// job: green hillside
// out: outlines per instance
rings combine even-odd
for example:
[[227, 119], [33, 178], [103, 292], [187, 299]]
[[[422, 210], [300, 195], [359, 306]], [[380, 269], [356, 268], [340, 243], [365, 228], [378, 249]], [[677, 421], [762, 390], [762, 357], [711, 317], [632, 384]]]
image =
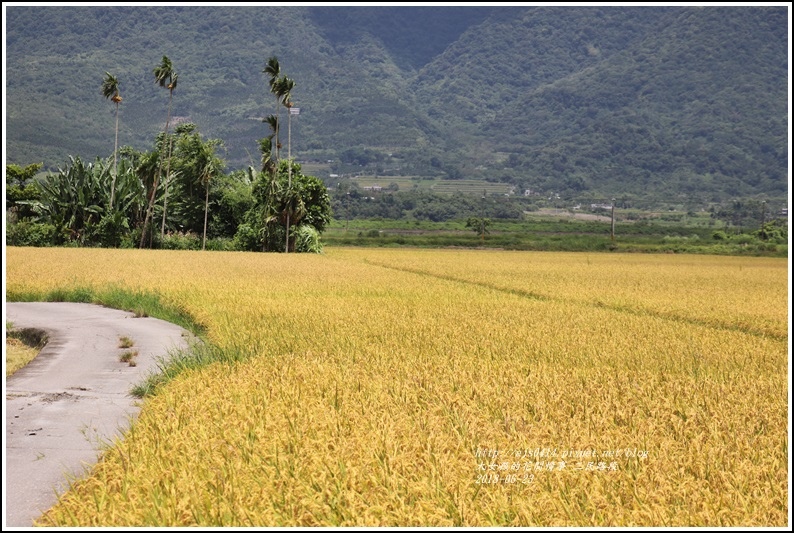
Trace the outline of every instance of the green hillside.
[[671, 197], [701, 196], [704, 202], [728, 196], [747, 196], [763, 191], [767, 194], [785, 196], [787, 189], [787, 65], [785, 12], [773, 9], [726, 9], [718, 12], [710, 9], [685, 10], [676, 14], [659, 31], [650, 34], [635, 45], [594, 65], [531, 91], [515, 104], [523, 113], [504, 111], [482, 129], [501, 150], [511, 144], [514, 155], [510, 171], [527, 176], [534, 187], [555, 186], [570, 191], [601, 190], [610, 195], [622, 192], [639, 195], [650, 189]]
[[[261, 119], [276, 108], [261, 72], [268, 57], [277, 56], [285, 73], [298, 82], [292, 96], [301, 113], [293, 124], [292, 153], [301, 160], [338, 161], [338, 167], [374, 174], [387, 158], [399, 175], [491, 181], [570, 196], [609, 195], [697, 198], [707, 203], [742, 196], [786, 197], [788, 189], [787, 8], [783, 7], [329, 7], [162, 7], [74, 7], [4, 6], [6, 29], [6, 154], [8, 163], [42, 162], [52, 170], [65, 162], [68, 155], [109, 156], [113, 150], [115, 106], [101, 96], [100, 86], [106, 70], [119, 77], [121, 87], [120, 144], [148, 150], [165, 121], [169, 94], [155, 84], [152, 70], [166, 54], [180, 77], [172, 104], [175, 120], [195, 122], [206, 137], [223, 139], [229, 170], [258, 162], [257, 140], [268, 133]], [[371, 154], [365, 161], [350, 155]]]

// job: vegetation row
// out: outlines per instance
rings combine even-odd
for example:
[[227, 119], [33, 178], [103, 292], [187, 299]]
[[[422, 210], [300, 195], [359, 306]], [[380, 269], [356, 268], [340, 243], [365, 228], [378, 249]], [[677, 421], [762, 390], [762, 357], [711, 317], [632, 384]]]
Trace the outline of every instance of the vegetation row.
[[[292, 117], [291, 92], [296, 82], [282, 73], [276, 56], [269, 58], [265, 70], [275, 102], [275, 113], [265, 118], [271, 133], [258, 141], [261, 153], [261, 170], [255, 168], [224, 174], [224, 162], [216, 151], [224, 145], [220, 139], [203, 139], [196, 124], [181, 122], [171, 130], [171, 103], [179, 78], [168, 56], [154, 70], [155, 83], [169, 91], [168, 113], [164, 131], [158, 134], [152, 151], [141, 152], [127, 146], [118, 148], [118, 109], [122, 101], [119, 78], [105, 72], [101, 93], [116, 105], [116, 147], [112, 158], [87, 161], [71, 156], [65, 167], [40, 179], [32, 179], [42, 164], [6, 166], [6, 208], [10, 216], [6, 240], [10, 245], [74, 245], [78, 246], [196, 248], [201, 234], [201, 248], [277, 251], [319, 252], [321, 248], [319, 237], [331, 218], [329, 195], [322, 181], [302, 173], [301, 166], [288, 157], [282, 157], [283, 133], [280, 124], [280, 110], [284, 107]], [[290, 140], [288, 131], [286, 150], [290, 154]]]

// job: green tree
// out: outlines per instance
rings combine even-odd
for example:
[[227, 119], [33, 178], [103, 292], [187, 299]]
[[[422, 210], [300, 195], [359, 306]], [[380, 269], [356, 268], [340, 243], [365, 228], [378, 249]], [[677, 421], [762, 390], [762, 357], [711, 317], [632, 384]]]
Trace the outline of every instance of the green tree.
[[788, 229], [786, 224], [780, 219], [773, 219], [773, 220], [763, 223], [761, 227], [752, 234], [760, 239], [760, 240], [777, 244], [785, 244], [788, 240]]
[[328, 190], [322, 180], [314, 176], [302, 174], [300, 164], [294, 163], [292, 168], [293, 180], [300, 186], [300, 193], [304, 206], [305, 212], [301, 220], [301, 225], [309, 225], [320, 234], [326, 229], [332, 218], [331, 202]]
[[237, 170], [227, 174], [219, 174], [213, 184], [210, 196], [210, 204], [212, 208], [210, 214], [209, 235], [232, 238], [241, 224], [245, 223], [245, 215], [253, 207], [254, 203], [252, 192], [254, 170], [250, 168], [246, 170]]
[[169, 224], [173, 223], [176, 227], [190, 231], [203, 232], [206, 240], [209, 224], [212, 183], [223, 175], [224, 162], [216, 155], [215, 149], [223, 144], [219, 139], [204, 140], [192, 122], [178, 125], [175, 131], [176, 136], [173, 158], [175, 199]]
[[278, 206], [281, 190], [278, 178], [278, 164], [273, 160], [272, 145], [273, 135], [259, 140], [260, 149], [262, 156], [262, 172], [259, 179], [254, 181], [254, 188], [253, 193], [258, 205], [257, 212], [261, 214], [257, 225], [260, 229], [263, 252], [271, 249], [271, 243], [277, 232], [278, 218]]
[[[287, 245], [285, 237], [287, 215], [295, 225], [294, 234], [302, 236], [304, 241], [310, 232], [301, 230], [301, 226], [309, 226], [319, 235], [331, 220], [331, 204], [327, 189], [321, 180], [313, 176], [304, 175], [299, 164], [292, 162], [292, 169], [288, 169], [289, 161], [281, 161], [278, 166], [277, 172], [271, 175], [261, 172], [255, 176], [253, 190], [254, 206], [246, 216], [246, 222], [237, 234], [248, 242], [247, 249], [254, 249], [253, 244], [247, 235], [257, 234], [258, 248], [264, 251], [284, 251]], [[291, 171], [294, 185], [289, 192], [286, 186]], [[307, 251], [298, 248], [295, 242], [289, 245], [296, 251]], [[269, 146], [268, 142], [262, 143]]]
[[490, 219], [482, 217], [469, 217], [466, 222], [466, 227], [472, 229], [476, 233], [481, 236], [481, 240], [485, 240], [484, 239], [485, 234], [489, 233], [487, 228], [491, 223]]
[[210, 182], [222, 173], [223, 162], [214, 154], [214, 144], [208, 143], [202, 144], [198, 154], [200, 171], [199, 178], [205, 187], [205, 198], [204, 223], [202, 245], [202, 250], [206, 250], [207, 226], [209, 207], [209, 198]]
[[116, 110], [115, 138], [114, 149], [114, 172], [113, 183], [111, 187], [110, 207], [112, 210], [114, 201], [116, 177], [118, 173], [117, 161], [118, 159], [118, 137], [119, 115], [119, 105], [122, 100], [119, 90], [119, 81], [117, 77], [112, 75], [106, 71], [102, 86], [102, 93], [105, 98], [115, 102]]
[[23, 168], [15, 164], [10, 164], [6, 165], [6, 210], [9, 214], [8, 222], [11, 223], [31, 217], [35, 214], [30, 207], [30, 203], [36, 200], [39, 195], [39, 191], [34, 182], [34, 176], [42, 167], [44, 163], [35, 163], [27, 166]]
[[144, 199], [142, 212], [136, 212], [130, 222], [132, 227], [139, 228], [143, 234], [146, 216], [149, 212], [147, 199], [151, 198], [156, 192], [155, 188], [161, 159], [161, 150], [159, 146], [162, 142], [164, 134], [160, 133], [155, 143], [154, 149], [149, 152], [138, 152], [130, 147], [125, 147], [120, 150], [120, 156], [128, 158], [139, 181]]

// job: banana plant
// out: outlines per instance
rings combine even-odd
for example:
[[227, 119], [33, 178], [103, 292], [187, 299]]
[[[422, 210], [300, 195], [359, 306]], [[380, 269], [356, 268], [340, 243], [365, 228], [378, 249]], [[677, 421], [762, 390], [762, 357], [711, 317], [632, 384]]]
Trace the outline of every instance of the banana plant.
[[[134, 164], [129, 159], [122, 159], [118, 165], [115, 176], [110, 161], [97, 158], [93, 163], [85, 163], [78, 157], [69, 156], [69, 165], [55, 173], [49, 174], [38, 182], [39, 198], [30, 204], [38, 221], [52, 224], [60, 234], [82, 245], [93, 244], [118, 244], [119, 234], [130, 230], [130, 220], [139, 217], [145, 203], [145, 190]], [[96, 243], [97, 231], [105, 236]], [[110, 198], [114, 196], [116, 201], [111, 207]]]
[[58, 173], [50, 174], [38, 183], [40, 194], [38, 201], [32, 206], [39, 219], [53, 225], [62, 232], [68, 233], [72, 240], [83, 241], [86, 229], [99, 221], [109, 202], [109, 189], [104, 183], [112, 180], [111, 172], [108, 165], [103, 165], [98, 157], [96, 163], [85, 163], [78, 157], [70, 157], [66, 170], [59, 169]]

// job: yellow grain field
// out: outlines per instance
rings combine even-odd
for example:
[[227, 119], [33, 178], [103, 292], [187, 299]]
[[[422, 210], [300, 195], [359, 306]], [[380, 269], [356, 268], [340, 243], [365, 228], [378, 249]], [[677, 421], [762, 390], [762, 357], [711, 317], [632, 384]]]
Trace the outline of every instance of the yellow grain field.
[[91, 473], [38, 521], [40, 525], [75, 526], [421, 526], [785, 526], [788, 518], [788, 372], [787, 261], [778, 259], [558, 253], [331, 249], [323, 256], [129, 250], [8, 248], [7, 293], [75, 286], [116, 287], [153, 292], [205, 323], [212, 344], [251, 356], [238, 364], [218, 363], [182, 374], [144, 402], [141, 415], [124, 439], [114, 443]]

